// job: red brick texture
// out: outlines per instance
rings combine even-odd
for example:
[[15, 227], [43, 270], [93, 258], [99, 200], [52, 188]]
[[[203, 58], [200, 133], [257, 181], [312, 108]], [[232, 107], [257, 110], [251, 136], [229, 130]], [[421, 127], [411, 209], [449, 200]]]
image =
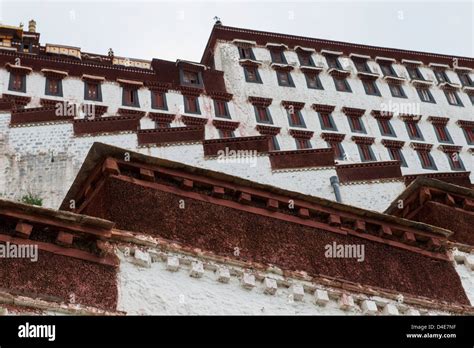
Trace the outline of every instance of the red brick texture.
[[[252, 213], [163, 191], [147, 188], [109, 176], [104, 185], [83, 213], [111, 220], [116, 222], [116, 228], [138, 232], [161, 237], [223, 256], [235, 258], [234, 251], [237, 246], [241, 252], [239, 258], [243, 260], [275, 265], [285, 270], [304, 271], [313, 276], [321, 275], [331, 277], [335, 277], [362, 284], [454, 303], [469, 304], [458, 275], [450, 262], [431, 258], [417, 253], [349, 235], [344, 235]], [[341, 244], [365, 244], [365, 262], [358, 262], [354, 259], [325, 258], [325, 246], [334, 242]], [[185, 209], [180, 209], [180, 199], [185, 201]], [[131, 205], [137, 209], [130, 209]]]

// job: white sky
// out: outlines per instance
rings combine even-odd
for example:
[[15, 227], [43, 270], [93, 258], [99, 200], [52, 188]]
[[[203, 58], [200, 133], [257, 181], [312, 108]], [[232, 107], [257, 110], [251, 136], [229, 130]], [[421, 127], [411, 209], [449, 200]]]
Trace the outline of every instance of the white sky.
[[181, 59], [199, 61], [214, 23], [213, 16], [219, 16], [224, 25], [380, 46], [408, 49], [473, 57], [474, 53], [474, 0], [457, 2], [453, 1], [302, 1], [289, 2], [277, 1], [75, 1], [44, 1], [0, 0], [0, 21], [4, 24], [17, 25], [22, 22], [26, 25], [31, 18], [37, 20], [37, 29], [41, 34], [41, 44], [54, 43], [81, 47], [83, 51], [106, 54], [109, 47], [113, 48], [115, 55], [146, 59], [157, 58], [172, 60]]

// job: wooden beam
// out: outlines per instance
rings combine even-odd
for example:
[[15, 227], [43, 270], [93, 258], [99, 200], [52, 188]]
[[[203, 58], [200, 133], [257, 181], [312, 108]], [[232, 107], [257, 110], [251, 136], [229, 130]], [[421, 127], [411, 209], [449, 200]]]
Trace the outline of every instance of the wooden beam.
[[279, 204], [277, 200], [273, 199], [272, 200], [271, 198], [267, 200], [267, 205], [266, 205], [268, 209], [273, 210], [277, 210], [279, 208]]
[[60, 231], [57, 236], [56, 240], [56, 244], [66, 247], [71, 247], [73, 243], [74, 238], [73, 234]]
[[103, 165], [102, 170], [105, 173], [112, 175], [120, 175], [120, 172], [117, 161], [114, 159], [110, 158], [106, 158]]
[[22, 238], [27, 239], [29, 238], [33, 228], [33, 226], [29, 224], [19, 221], [16, 226], [15, 230], [15, 234], [16, 236]]
[[154, 171], [148, 169], [142, 168], [140, 168], [140, 178], [147, 181], [154, 182], [155, 180], [155, 178]]

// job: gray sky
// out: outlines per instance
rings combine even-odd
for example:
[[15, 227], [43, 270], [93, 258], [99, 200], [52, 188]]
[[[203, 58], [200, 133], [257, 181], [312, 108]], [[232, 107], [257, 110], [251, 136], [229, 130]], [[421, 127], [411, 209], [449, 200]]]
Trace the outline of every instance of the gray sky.
[[106, 54], [109, 47], [113, 48], [116, 55], [142, 59], [160, 58], [174, 61], [178, 58], [199, 61], [213, 25], [213, 16], [220, 16], [224, 25], [380, 46], [417, 50], [474, 57], [474, 0], [457, 2], [451, 1], [309, 1], [284, 2], [280, 1], [89, 1], [46, 1], [0, 0], [0, 21], [4, 24], [18, 25], [20, 21], [26, 25], [31, 18], [37, 20], [37, 29], [41, 34], [41, 44], [54, 43], [81, 47], [83, 51]]

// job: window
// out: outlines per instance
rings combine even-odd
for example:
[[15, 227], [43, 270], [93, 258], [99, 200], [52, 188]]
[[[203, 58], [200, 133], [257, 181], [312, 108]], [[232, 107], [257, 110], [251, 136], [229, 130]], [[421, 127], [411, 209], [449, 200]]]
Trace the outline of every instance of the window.
[[395, 160], [400, 161], [400, 165], [403, 167], [408, 167], [405, 159], [400, 148], [390, 147], [388, 149], [389, 155], [392, 160]]
[[255, 60], [255, 55], [254, 57], [253, 51], [251, 47], [239, 47], [238, 50], [239, 50], [239, 54], [241, 59], [248, 59]]
[[469, 98], [472, 104], [474, 105], [474, 93], [470, 93], [472, 94], [469, 94]]
[[269, 142], [269, 150], [272, 151], [276, 151], [280, 150], [280, 147], [277, 139], [275, 135], [274, 135], [270, 137]]
[[424, 140], [421, 131], [420, 131], [416, 121], [405, 121], [406, 126], [409, 137], [413, 140]]
[[279, 71], [275, 72], [277, 73], [278, 84], [281, 86], [291, 87], [295, 87], [295, 86], [291, 77], [290, 73], [286, 71]]
[[61, 96], [63, 95], [62, 88], [62, 80], [60, 79], [46, 78], [45, 94], [48, 95], [57, 96]]
[[218, 129], [219, 134], [220, 138], [233, 138], [234, 136], [234, 132], [232, 130], [224, 129]]
[[447, 143], [451, 143], [453, 142], [451, 137], [445, 125], [439, 124], [433, 124], [434, 128], [437, 138], [439, 142]]
[[139, 107], [140, 105], [139, 106], [138, 92], [136, 88], [126, 87], [124, 85], [123, 90], [123, 98], [122, 103], [124, 106]]
[[362, 162], [372, 161], [376, 161], [375, 156], [372, 150], [370, 145], [366, 144], [362, 144], [361, 143], [357, 144], [359, 152], [361, 159]]
[[377, 118], [377, 120], [382, 137], [383, 136], [387, 136], [396, 137], [395, 131], [391, 125], [390, 120], [385, 118]]
[[218, 117], [229, 118], [230, 120], [230, 114], [228, 108], [227, 102], [222, 100], [214, 100], [215, 115]]
[[385, 64], [380, 64], [381, 69], [384, 76], [388, 76], [397, 77], [397, 75], [394, 70], [392, 66], [392, 64], [384, 63]]
[[463, 171], [465, 170], [464, 164], [463, 163], [458, 152], [446, 152], [446, 155], [448, 159], [448, 161], [452, 170]]
[[469, 145], [473, 145], [474, 143], [474, 127], [465, 126], [467, 127], [463, 127], [463, 131], [467, 142]]
[[181, 80], [183, 84], [190, 85], [194, 85], [194, 86], [202, 84], [202, 80], [199, 72], [187, 70], [180, 70], [181, 72]]
[[21, 92], [26, 92], [26, 75], [12, 72], [13, 73], [10, 73], [9, 87], [8, 89], [12, 91]]
[[407, 71], [411, 79], [421, 80], [425, 80], [424, 79], [418, 67], [406, 67]]
[[438, 70], [434, 70], [435, 75], [437, 79], [438, 83], [450, 83], [450, 81], [445, 71], [437, 69]]
[[295, 127], [301, 127], [306, 128], [306, 126], [302, 115], [300, 110], [296, 110], [292, 109], [294, 110], [287, 110], [289, 125]]
[[200, 111], [198, 97], [185, 95], [184, 97], [185, 113], [189, 113], [200, 114]]
[[313, 73], [305, 73], [306, 83], [307, 81], [307, 87], [313, 89], [318, 89], [322, 90], [323, 88], [322, 84], [318, 75], [319, 74]]
[[328, 55], [327, 54], [326, 59], [328, 66], [330, 69], [333, 68], [342, 70], [342, 68], [339, 61], [337, 56], [332, 55]]
[[84, 83], [85, 89], [84, 98], [85, 100], [102, 101], [101, 91], [100, 84], [97, 82], [93, 82], [85, 81]]
[[254, 106], [256, 115], [256, 118], [257, 122], [262, 123], [266, 123], [273, 124], [270, 113], [267, 107], [259, 106]]
[[431, 93], [428, 88], [418, 87], [416, 89], [420, 98], [421, 101], [425, 102], [436, 103]]
[[337, 131], [337, 128], [332, 118], [332, 115], [329, 113], [318, 112], [319, 120], [320, 120], [321, 128], [324, 130], [330, 130]]
[[333, 149], [335, 157], [335, 159], [342, 160], [345, 158], [345, 153], [342, 145], [341, 142], [337, 142], [334, 141], [326, 143]]
[[244, 73], [246, 81], [246, 82], [257, 83], [262, 83], [257, 67], [253, 66], [244, 66]]
[[428, 151], [421, 150], [417, 150], [418, 155], [423, 169], [432, 169], [437, 170], [436, 164], [435, 163], [431, 155]]
[[309, 140], [307, 139], [299, 138], [295, 138], [296, 145], [297, 149], [309, 149], [311, 148], [311, 144]]
[[350, 86], [349, 85], [345, 78], [341, 78], [333, 77], [335, 85], [337, 91], [346, 92], [351, 92]]
[[273, 63], [283, 64], [287, 64], [287, 62], [283, 51], [279, 51], [273, 50], [271, 51], [270, 51], [272, 62]]
[[298, 54], [298, 58], [301, 66], [315, 66], [314, 62], [310, 54]]
[[152, 108], [154, 109], [167, 110], [166, 94], [164, 92], [156, 91], [151, 91]]
[[371, 72], [366, 60], [358, 59], [354, 59], [353, 61], [355, 65], [357, 70], [360, 72], [362, 72], [371, 73]]
[[474, 85], [472, 80], [471, 79], [469, 73], [465, 72], [459, 72], [458, 75], [460, 81], [463, 86], [472, 86]]
[[360, 117], [352, 116], [348, 116], [348, 119], [350, 127], [352, 132], [359, 133], [366, 133], [365, 127], [364, 126]]
[[378, 89], [374, 80], [365, 80], [367, 79], [363, 80], [362, 81], [366, 93], [367, 95], [371, 95], [380, 96], [381, 95]]
[[464, 106], [463, 105], [461, 101], [456, 92], [457, 91], [449, 90], [445, 90], [444, 92], [446, 96], [447, 100], [450, 105], [460, 106]]
[[405, 94], [403, 89], [401, 85], [388, 83], [391, 94], [393, 97], [402, 98], [406, 98], [406, 94]]

